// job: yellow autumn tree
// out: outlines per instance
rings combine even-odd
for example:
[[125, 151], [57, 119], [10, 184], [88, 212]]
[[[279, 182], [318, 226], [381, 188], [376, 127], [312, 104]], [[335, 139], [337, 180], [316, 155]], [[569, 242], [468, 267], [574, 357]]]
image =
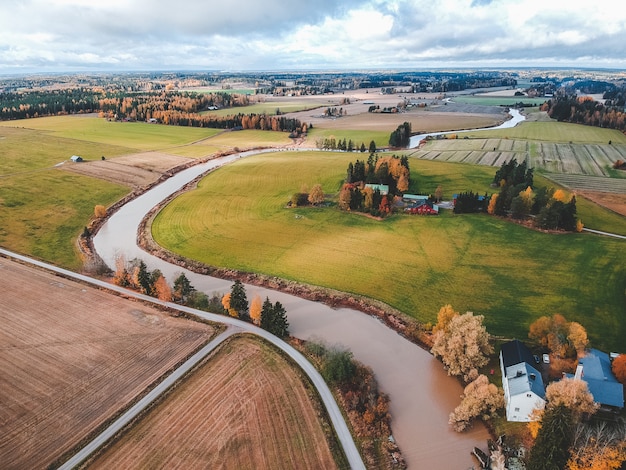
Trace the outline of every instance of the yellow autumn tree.
[[224, 308], [229, 314], [231, 316], [237, 318], [238, 314], [236, 310], [232, 308], [231, 309], [230, 301], [231, 297], [231, 293], [226, 293], [222, 298], [221, 302]]
[[438, 331], [445, 331], [453, 317], [458, 316], [459, 312], [455, 311], [451, 305], [447, 303], [447, 305], [441, 307], [437, 315], [437, 324], [434, 326], [433, 331], [435, 333]]
[[262, 301], [260, 295], [255, 295], [251, 302], [249, 312], [250, 317], [255, 325], [260, 325], [262, 308]]
[[162, 275], [157, 278], [154, 284], [154, 289], [156, 297], [160, 300], [167, 302], [171, 302], [173, 297], [172, 296], [172, 290], [163, 275]]
[[495, 213], [496, 203], [498, 197], [498, 193], [496, 193], [491, 196], [487, 210], [490, 215], [492, 215]]
[[312, 188], [309, 194], [308, 195], [308, 202], [313, 205], [318, 205], [324, 202], [324, 193], [321, 184], [317, 184], [312, 187]]
[[94, 208], [94, 214], [96, 218], [103, 218], [107, 216], [107, 211], [105, 206], [101, 205], [96, 205]]
[[552, 197], [554, 200], [559, 201], [563, 203], [568, 203], [571, 199], [571, 195], [569, 194], [565, 191], [561, 189], [557, 189], [554, 193]]

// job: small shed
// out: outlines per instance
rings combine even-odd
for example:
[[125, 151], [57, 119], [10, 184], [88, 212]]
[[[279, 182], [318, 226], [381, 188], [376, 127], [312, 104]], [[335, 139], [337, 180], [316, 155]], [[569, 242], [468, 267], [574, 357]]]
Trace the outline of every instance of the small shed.
[[70, 158], [72, 162], [83, 162], [83, 158], [82, 157], [77, 155], [74, 155]]

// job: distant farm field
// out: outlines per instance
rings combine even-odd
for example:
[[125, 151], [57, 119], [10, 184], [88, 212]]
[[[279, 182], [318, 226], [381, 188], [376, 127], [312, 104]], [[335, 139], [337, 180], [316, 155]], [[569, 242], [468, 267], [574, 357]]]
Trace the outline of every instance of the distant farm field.
[[220, 468], [224, 469], [337, 468], [326, 434], [331, 431], [328, 423], [320, 421], [320, 404], [314, 405], [315, 393], [295, 367], [270, 345], [252, 337], [239, 337], [231, 340], [220, 349], [117, 442], [89, 465], [89, 469], [132, 468], [165, 468], [182, 467], [192, 469]]
[[4, 258], [0, 258], [0, 288], [11, 295], [0, 295], [0, 343], [2, 350], [0, 357], [0, 386], [1, 420], [0, 460], [3, 469], [54, 468], [60, 458], [113, 416], [120, 412], [170, 369], [208, 341], [215, 332], [214, 326], [171, 317], [156, 309], [51, 274]]
[[[585, 325], [596, 347], [617, 348], [626, 333], [623, 297], [626, 284], [626, 255], [621, 241], [585, 234], [552, 235], [541, 233], [488, 216], [471, 215], [457, 216], [445, 211], [437, 218], [398, 216], [382, 222], [330, 208], [286, 209], [286, 202], [303, 187], [320, 183], [327, 194], [336, 194], [343, 180], [348, 162], [357, 158], [355, 154], [282, 152], [244, 159], [214, 172], [201, 181], [197, 189], [178, 198], [161, 212], [153, 226], [153, 234], [160, 244], [180, 254], [213, 265], [269, 274], [379, 299], [424, 322], [433, 322], [441, 305], [451, 303], [456, 309], [485, 315], [488, 328], [492, 333], [525, 338], [530, 323], [539, 316], [558, 312]], [[464, 190], [486, 192], [493, 177], [493, 168], [410, 159], [410, 165], [418, 185], [412, 191], [430, 191], [442, 183], [445, 195]]]
[[[59, 137], [101, 144], [113, 144], [137, 150], [161, 150], [191, 143], [218, 134], [221, 130], [215, 129], [160, 125], [141, 122], [112, 122], [93, 116], [79, 116], [63, 116], [47, 117], [18, 121], [8, 121], [0, 123], [0, 127], [13, 127], [18, 126], [30, 129], [50, 132]], [[95, 157], [99, 159], [101, 155], [110, 156], [103, 150], [94, 154], [84, 155], [88, 158]], [[69, 148], [70, 156], [79, 153]]]
[[619, 159], [626, 160], [626, 144], [614, 144], [560, 143], [518, 139], [492, 138], [461, 138], [467, 134], [456, 134], [457, 139], [447, 139], [431, 140], [410, 155], [422, 159], [450, 162], [468, 163], [481, 165], [498, 166], [514, 158], [519, 162], [526, 161], [529, 166], [537, 170], [552, 173], [572, 174], [609, 177], [613, 174], [612, 169], [613, 163]]
[[308, 110], [317, 108], [321, 106], [320, 104], [310, 101], [269, 101], [256, 103], [244, 106], [214, 110], [204, 111], [200, 113], [219, 116], [227, 116], [239, 114], [260, 114], [273, 115]]
[[616, 130], [595, 127], [569, 123], [551, 121], [549, 122], [524, 122], [517, 126], [509, 129], [488, 130], [464, 133], [462, 137], [475, 138], [490, 138], [513, 139], [535, 141], [567, 143], [592, 144], [606, 144], [610, 141], [614, 144], [626, 145], [626, 135]]
[[464, 95], [454, 96], [451, 98], [453, 102], [485, 106], [512, 106], [521, 102], [525, 104], [529, 104], [539, 106], [545, 102], [547, 98], [530, 98], [526, 96], [506, 96], [484, 95], [476, 94], [478, 95]]

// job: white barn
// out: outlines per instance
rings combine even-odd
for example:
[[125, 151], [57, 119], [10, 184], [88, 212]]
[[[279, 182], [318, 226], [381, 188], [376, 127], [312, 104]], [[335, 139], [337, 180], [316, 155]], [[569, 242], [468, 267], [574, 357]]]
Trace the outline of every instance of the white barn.
[[531, 414], [534, 409], [538, 408], [542, 409], [545, 405], [545, 389], [541, 373], [536, 369], [533, 355], [525, 344], [517, 340], [503, 344], [500, 353], [500, 365], [502, 373], [502, 380], [505, 397], [505, 408], [507, 421], [531, 422]]

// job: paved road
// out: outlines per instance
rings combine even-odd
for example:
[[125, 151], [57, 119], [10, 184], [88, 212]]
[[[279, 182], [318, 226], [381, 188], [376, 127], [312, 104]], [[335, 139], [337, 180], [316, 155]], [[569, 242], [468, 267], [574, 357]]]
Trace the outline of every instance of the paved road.
[[97, 287], [117, 292], [126, 296], [163, 306], [196, 316], [213, 322], [225, 324], [230, 327], [225, 332], [219, 335], [169, 376], [166, 380], [147, 395], [145, 399], [133, 407], [73, 458], [64, 464], [61, 468], [66, 469], [72, 468], [84, 460], [104, 442], [118, 431], [138, 413], [176, 380], [181, 377], [199, 360], [222, 341], [238, 331], [251, 333], [261, 337], [278, 347], [291, 357], [308, 376], [320, 395], [351, 468], [356, 470], [365, 469], [363, 462], [340, 410], [331, 392], [323, 378], [307, 359], [290, 345], [272, 334], [249, 323], [233, 318], [201, 311], [169, 302], [165, 302], [121, 287], [36, 260], [0, 248], [0, 255], [8, 257], [43, 268], [69, 278], [90, 284]]
[[226, 330], [212, 340], [166, 378], [121, 416], [99, 435], [84, 447], [63, 465], [58, 468], [61, 470], [70, 470], [85, 460], [93, 453], [119, 432], [134, 419], [162, 394], [165, 392], [219, 345], [229, 337], [241, 331], [238, 327], [233, 326], [229, 326]]
[[591, 229], [585, 228], [583, 228], [583, 232], [584, 231], [592, 233], [611, 237], [621, 239], [626, 239], [626, 236], [610, 233]]

